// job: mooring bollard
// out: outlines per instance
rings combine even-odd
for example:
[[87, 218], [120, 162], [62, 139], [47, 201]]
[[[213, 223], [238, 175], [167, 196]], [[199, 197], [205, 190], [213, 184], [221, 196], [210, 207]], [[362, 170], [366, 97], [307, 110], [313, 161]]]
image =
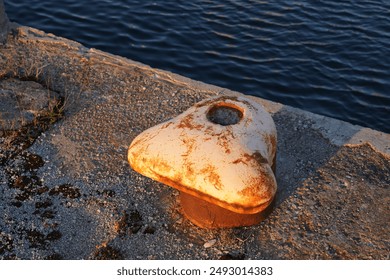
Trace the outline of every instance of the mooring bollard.
[[146, 130], [136, 137], [129, 147], [128, 156], [129, 163], [134, 170], [148, 177], [180, 190], [181, 205], [185, 216], [196, 225], [207, 228], [248, 226], [258, 223], [264, 219], [272, 207], [277, 187], [274, 173], [275, 169], [276, 149], [276, 128], [271, 116], [255, 98], [248, 98], [243, 95], [236, 94], [216, 96], [199, 102], [177, 117]]

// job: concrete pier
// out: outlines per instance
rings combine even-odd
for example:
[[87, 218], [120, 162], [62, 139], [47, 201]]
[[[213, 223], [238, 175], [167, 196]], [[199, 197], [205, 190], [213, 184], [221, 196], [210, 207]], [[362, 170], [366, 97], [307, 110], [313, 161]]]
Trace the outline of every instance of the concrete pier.
[[[177, 191], [142, 176], [131, 170], [126, 159], [129, 143], [143, 130], [177, 115], [204, 98], [230, 91], [144, 65], [128, 59], [85, 47], [78, 43], [28, 27], [18, 26], [8, 37], [7, 44], [0, 46], [0, 98], [6, 99], [25, 91], [24, 98], [28, 98], [28, 88], [35, 87], [47, 93], [46, 107], [34, 113], [35, 119], [24, 120], [21, 127], [3, 126], [0, 135], [0, 207], [2, 214], [0, 221], [0, 259], [390, 259], [390, 225], [390, 135], [269, 101], [263, 99], [263, 104], [272, 115], [277, 126], [278, 146], [276, 177], [278, 185], [275, 207], [270, 216], [259, 225], [241, 228], [208, 230], [199, 228], [183, 218]], [[15, 111], [3, 101], [0, 107], [2, 117]], [[22, 112], [31, 109], [17, 105], [17, 110]], [[43, 114], [46, 120], [45, 125], [40, 125]]]

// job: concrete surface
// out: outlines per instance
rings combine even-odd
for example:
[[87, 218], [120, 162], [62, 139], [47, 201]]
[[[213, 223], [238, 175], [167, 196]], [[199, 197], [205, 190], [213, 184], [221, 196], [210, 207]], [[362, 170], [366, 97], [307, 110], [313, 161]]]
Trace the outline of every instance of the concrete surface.
[[21, 82], [34, 81], [64, 97], [64, 114], [50, 122], [30, 124], [17, 131], [10, 131], [4, 128], [0, 141], [0, 259], [390, 259], [389, 221], [390, 207], [390, 135], [264, 100], [264, 104], [276, 123], [278, 135], [277, 168], [278, 191], [274, 210], [268, 218], [259, 225], [241, 228], [209, 230], [196, 227], [182, 217], [177, 191], [142, 176], [131, 170], [127, 162], [127, 149], [133, 138], [147, 128], [174, 117], [201, 99], [230, 91], [146, 66], [127, 59], [84, 47], [78, 43], [26, 27], [18, 27], [9, 35], [7, 44], [0, 47], [0, 76], [2, 80], [17, 79]]

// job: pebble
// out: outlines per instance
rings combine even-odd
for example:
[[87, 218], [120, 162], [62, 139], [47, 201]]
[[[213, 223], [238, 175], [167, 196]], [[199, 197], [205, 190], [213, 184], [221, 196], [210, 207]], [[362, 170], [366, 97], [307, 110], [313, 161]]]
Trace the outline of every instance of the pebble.
[[217, 240], [216, 239], [212, 239], [210, 240], [205, 243], [204, 242], [204, 246], [203, 244], [204, 248], [209, 248], [213, 246], [213, 244], [214, 246]]

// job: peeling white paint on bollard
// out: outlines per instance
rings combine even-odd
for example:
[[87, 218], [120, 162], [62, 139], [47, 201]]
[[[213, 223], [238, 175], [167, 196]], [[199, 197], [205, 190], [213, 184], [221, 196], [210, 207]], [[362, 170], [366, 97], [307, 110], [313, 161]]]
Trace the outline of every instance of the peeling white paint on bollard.
[[249, 98], [239, 94], [233, 95], [222, 95], [204, 100], [196, 104], [180, 115], [166, 122], [148, 129], [136, 137], [131, 144], [128, 153], [128, 159], [131, 166], [134, 170], [148, 177], [178, 189], [181, 193], [182, 206], [184, 213], [192, 222], [202, 227], [231, 227], [255, 224], [264, 219], [264, 210], [268, 209], [275, 196], [277, 186], [273, 170], [276, 156], [276, 129], [271, 116], [255, 98]]

